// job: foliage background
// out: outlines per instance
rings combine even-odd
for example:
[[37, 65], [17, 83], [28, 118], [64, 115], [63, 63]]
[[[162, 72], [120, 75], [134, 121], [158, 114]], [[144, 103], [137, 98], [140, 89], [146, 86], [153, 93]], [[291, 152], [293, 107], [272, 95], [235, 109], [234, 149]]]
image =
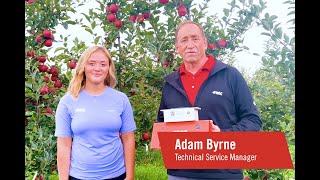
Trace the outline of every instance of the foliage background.
[[[282, 31], [281, 24], [277, 22], [277, 16], [264, 12], [267, 3], [263, 1], [231, 0], [224, 9], [224, 17], [220, 18], [213, 15], [209, 16], [205, 13], [208, 9], [208, 0], [194, 5], [192, 0], [183, 1], [188, 11], [186, 16], [180, 17], [177, 12], [177, 6], [182, 2], [178, 0], [169, 1], [167, 5], [162, 5], [155, 1], [95, 0], [100, 4], [100, 8], [96, 9], [88, 7], [89, 12], [73, 19], [70, 14], [75, 13], [77, 7], [84, 5], [87, 0], [65, 1], [53, 0], [26, 1], [25, 12], [25, 47], [26, 51], [25, 64], [25, 94], [26, 98], [25, 129], [25, 173], [26, 179], [32, 179], [37, 172], [37, 178], [57, 179], [56, 160], [56, 139], [54, 135], [54, 112], [59, 100], [64, 94], [74, 71], [66, 64], [71, 60], [77, 61], [80, 55], [86, 47], [86, 43], [76, 38], [72, 41], [73, 46], [69, 47], [69, 37], [61, 35], [53, 39], [53, 46], [47, 47], [35, 41], [37, 35], [42, 34], [43, 30], [50, 29], [55, 35], [57, 26], [61, 25], [65, 28], [77, 25], [83, 31], [89, 32], [92, 36], [92, 43], [106, 46], [111, 51], [113, 58], [116, 63], [117, 74], [119, 82], [116, 88], [127, 94], [134, 109], [135, 120], [139, 129], [135, 132], [137, 146], [136, 179], [145, 179], [146, 177], [165, 178], [166, 171], [163, 167], [161, 155], [156, 151], [145, 151], [150, 142], [141, 140], [141, 133], [152, 133], [152, 125], [155, 121], [161, 94], [164, 76], [177, 69], [182, 59], [174, 53], [174, 31], [178, 23], [184, 19], [191, 19], [202, 24], [209, 39], [209, 43], [213, 43], [218, 47], [212, 51], [207, 48], [207, 52], [233, 66], [236, 60], [233, 52], [249, 50], [243, 43], [245, 33], [254, 25], [263, 28], [262, 35], [270, 38], [265, 45], [261, 68], [250, 77], [246, 71], [242, 71], [251, 89], [262, 118], [264, 131], [281, 131], [285, 132], [293, 162], [295, 162], [294, 154], [295, 130], [295, 87], [295, 39]], [[253, 179], [294, 179], [294, 170], [259, 170], [245, 170], [244, 174]], [[107, 21], [105, 7], [115, 2], [120, 8], [116, 17], [122, 21], [123, 26], [119, 29]], [[151, 17], [142, 23], [128, 21], [128, 16], [139, 13], [143, 14], [150, 11]], [[287, 22], [293, 24], [290, 29], [294, 32], [295, 18], [294, 1], [285, 1], [288, 7], [287, 16], [292, 18]], [[55, 87], [55, 80], [45, 81], [44, 76], [48, 76], [51, 80], [53, 75], [48, 72], [53, 66], [58, 69], [58, 81], [62, 82], [62, 87]], [[44, 64], [48, 66], [47, 72], [40, 72], [38, 66]], [[220, 39], [228, 42], [225, 48], [217, 46]], [[42, 63], [35, 59], [40, 56], [46, 56], [46, 62]], [[105, 34], [97, 34], [94, 29], [100, 26]], [[48, 93], [41, 94], [38, 89], [48, 87]], [[26, 52], [35, 52], [35, 57], [29, 57]], [[61, 42], [63, 46], [55, 47], [56, 42]], [[48, 53], [55, 46], [53, 56]], [[166, 19], [160, 22], [160, 18]]]

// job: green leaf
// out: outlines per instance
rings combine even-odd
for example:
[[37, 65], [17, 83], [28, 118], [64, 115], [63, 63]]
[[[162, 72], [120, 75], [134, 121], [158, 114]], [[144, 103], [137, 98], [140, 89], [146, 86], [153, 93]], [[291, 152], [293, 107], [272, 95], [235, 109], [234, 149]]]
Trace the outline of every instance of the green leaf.
[[232, 8], [234, 8], [236, 3], [236, 1], [234, 0], [232, 0], [231, 4], [230, 4]]
[[261, 35], [265, 35], [270, 37], [272, 35], [270, 33], [262, 32]]
[[89, 28], [86, 27], [85, 30], [91, 33], [92, 35], [93, 33], [93, 31]]
[[229, 16], [229, 11], [230, 13], [229, 9], [224, 8], [223, 11], [225, 16]]
[[277, 28], [275, 31], [275, 35], [280, 39], [282, 38], [282, 35], [283, 33], [281, 28]]
[[285, 33], [284, 35], [284, 39], [286, 43], [289, 43], [289, 38]]
[[94, 29], [96, 26], [96, 21], [93, 21], [91, 24], [91, 29]]
[[294, 10], [290, 12], [286, 15], [288, 16], [292, 14], [295, 14], [295, 11]]
[[68, 20], [63, 23], [75, 25], [77, 23], [74, 21]]
[[263, 59], [261, 59], [263, 64], [268, 64], [268, 60], [264, 57], [261, 58]]
[[83, 15], [84, 15], [88, 22], [90, 22], [90, 17], [86, 14], [84, 13], [80, 13]]
[[67, 30], [68, 28], [68, 24], [67, 23], [63, 23], [62, 26], [65, 27], [63, 28]]
[[235, 53], [244, 51], [241, 49], [239, 49], [235, 51]]
[[66, 48], [62, 47], [57, 47], [54, 52], [55, 53], [61, 50], [64, 50]]
[[270, 30], [270, 26], [269, 23], [264, 20], [261, 20], [262, 24], [263, 24], [263, 28], [267, 30]]
[[101, 38], [101, 36], [97, 36], [96, 38], [95, 36], [94, 43], [95, 44], [99, 43], [98, 42]]
[[259, 0], [259, 3], [263, 10], [264, 6], [265, 8], [265, 2], [264, 4], [263, 0]]
[[293, 46], [295, 43], [295, 37], [293, 37], [290, 41], [290, 45]]
[[275, 15], [273, 15], [269, 17], [269, 21], [271, 21], [271, 22], [277, 18], [279, 18]]
[[79, 42], [79, 41], [78, 37], [75, 37], [74, 41], [73, 41], [76, 46]]
[[74, 8], [68, 7], [67, 10], [72, 12], [75, 13], [76, 11]]
[[277, 36], [273, 35], [272, 34], [271, 39], [276, 42], [277, 42]]
[[289, 19], [291, 20], [287, 21], [287, 23], [292, 22], [292, 24], [295, 24], [295, 19]]

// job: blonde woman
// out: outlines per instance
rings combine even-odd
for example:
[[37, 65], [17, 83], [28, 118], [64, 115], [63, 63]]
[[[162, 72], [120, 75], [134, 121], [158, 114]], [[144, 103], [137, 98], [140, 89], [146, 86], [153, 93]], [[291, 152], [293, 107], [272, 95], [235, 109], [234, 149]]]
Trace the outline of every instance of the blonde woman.
[[[61, 98], [56, 111], [55, 120], [56, 123], [55, 136], [57, 136], [57, 162], [58, 166], [59, 180], [108, 180], [130, 180], [134, 179], [135, 144], [134, 133], [136, 126], [133, 115], [133, 111], [128, 98], [125, 94], [114, 89], [116, 82], [115, 67], [109, 52], [105, 47], [99, 46], [91, 46], [85, 50], [78, 62], [74, 76], [69, 85], [67, 93]], [[121, 138], [118, 134], [121, 133]]]

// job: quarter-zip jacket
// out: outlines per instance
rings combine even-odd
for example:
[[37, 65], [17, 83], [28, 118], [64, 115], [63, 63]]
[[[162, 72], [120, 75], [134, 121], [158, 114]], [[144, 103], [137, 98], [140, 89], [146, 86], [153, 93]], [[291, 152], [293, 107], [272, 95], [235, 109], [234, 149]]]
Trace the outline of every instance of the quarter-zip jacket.
[[[199, 116], [199, 120], [211, 120], [223, 131], [259, 131], [263, 125], [257, 109], [254, 103], [252, 95], [245, 80], [239, 71], [235, 68], [216, 59], [216, 63], [214, 67], [211, 71], [208, 78], [204, 81], [199, 90], [194, 103], [194, 107], [200, 107]], [[179, 69], [166, 77], [164, 85], [162, 89], [162, 96], [158, 114], [157, 122], [163, 122], [164, 120], [162, 109], [166, 109], [182, 107], [193, 107], [188, 99], [179, 76]], [[243, 178], [243, 174], [241, 169], [197, 169], [193, 170], [179, 169], [176, 170], [168, 169], [168, 174], [178, 176], [197, 178], [210, 178], [214, 179]]]

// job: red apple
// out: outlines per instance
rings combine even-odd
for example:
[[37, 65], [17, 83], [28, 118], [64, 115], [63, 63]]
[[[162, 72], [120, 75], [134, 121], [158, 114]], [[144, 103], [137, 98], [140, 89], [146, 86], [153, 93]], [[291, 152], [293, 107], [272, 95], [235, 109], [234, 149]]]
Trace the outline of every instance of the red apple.
[[48, 88], [46, 85], [45, 87], [41, 87], [39, 90], [40, 94], [43, 95], [48, 94]]
[[34, 57], [35, 56], [35, 52], [33, 51], [27, 51], [26, 54], [28, 57]]
[[227, 45], [227, 41], [225, 40], [220, 40], [219, 39], [218, 44], [220, 48], [225, 48]]
[[178, 13], [180, 17], [185, 16], [187, 12], [187, 10], [185, 6], [180, 6], [178, 9]]
[[26, 101], [27, 105], [28, 104], [31, 102], [31, 98], [27, 98]]
[[107, 18], [108, 22], [115, 22], [116, 18], [115, 14], [114, 14], [110, 13], [112, 14], [108, 14]]
[[52, 34], [51, 31], [46, 29], [46, 30], [43, 31], [43, 37], [47, 39], [50, 39]]
[[34, 3], [35, 0], [27, 0], [27, 3], [30, 4]]
[[149, 19], [151, 16], [150, 12], [147, 12], [143, 14], [144, 19]]
[[54, 40], [54, 35], [52, 33], [50, 39], [53, 40]]
[[208, 47], [211, 51], [212, 50], [216, 49], [216, 45], [214, 44], [209, 44]]
[[47, 39], [44, 41], [44, 45], [47, 47], [51, 47], [52, 45], [52, 40], [51, 39]]
[[52, 66], [51, 67], [49, 73], [54, 75], [58, 75], [58, 69], [56, 67]]
[[132, 95], [136, 94], [136, 90], [132, 89], [128, 92]]
[[251, 178], [247, 176], [246, 177], [245, 176], [243, 180], [251, 180]]
[[107, 13], [111, 10], [110, 9], [107, 5], [105, 9], [106, 13]]
[[137, 16], [137, 21], [138, 23], [142, 23], [144, 20], [144, 16], [140, 14], [138, 15]]
[[36, 60], [37, 61], [42, 62], [40, 63], [44, 63], [46, 61], [46, 57], [44, 56], [39, 56], [41, 57], [37, 57]]
[[58, 80], [58, 76], [56, 75], [52, 75], [51, 78], [52, 81], [57, 81]]
[[158, 0], [158, 1], [160, 4], [164, 4], [168, 3], [169, 0]]
[[149, 133], [145, 132], [147, 133], [143, 133], [141, 137], [143, 138], [141, 139], [145, 141], [150, 140], [151, 137]]
[[117, 20], [119, 19], [115, 20], [115, 22], [114, 22], [116, 27], [119, 29], [122, 27], [122, 23], [121, 20]]
[[42, 72], [47, 72], [48, 68], [48, 66], [43, 64], [42, 64], [38, 66], [39, 71]]
[[129, 20], [133, 22], [134, 24], [136, 20], [136, 16], [132, 15], [130, 15]]
[[49, 83], [50, 80], [48, 76], [45, 75], [44, 78], [47, 84], [48, 83]]
[[38, 106], [38, 102], [36, 101], [32, 101], [32, 105], [34, 106]]
[[55, 163], [54, 165], [53, 163], [51, 166], [51, 171], [55, 171], [56, 167]]
[[53, 112], [51, 108], [50, 107], [46, 107], [43, 112], [43, 113], [48, 114], [52, 114]]
[[61, 88], [62, 86], [62, 82], [59, 81], [55, 81], [54, 86], [58, 88]]
[[56, 94], [56, 91], [54, 87], [51, 87], [48, 89], [49, 93], [53, 92], [51, 93]]
[[70, 60], [72, 61], [69, 61], [68, 65], [70, 69], [74, 69], [76, 66], [77, 65], [75, 61], [74, 60]]
[[118, 12], [119, 9], [117, 5], [115, 4], [111, 4], [110, 6], [110, 10], [113, 14], [114, 13]]
[[164, 67], [168, 67], [170, 64], [170, 62], [166, 60], [163, 64]]
[[36, 36], [36, 42], [41, 43], [42, 41], [42, 34], [40, 34]]
[[172, 52], [170, 52], [169, 55], [171, 59], [174, 59], [174, 53]]

